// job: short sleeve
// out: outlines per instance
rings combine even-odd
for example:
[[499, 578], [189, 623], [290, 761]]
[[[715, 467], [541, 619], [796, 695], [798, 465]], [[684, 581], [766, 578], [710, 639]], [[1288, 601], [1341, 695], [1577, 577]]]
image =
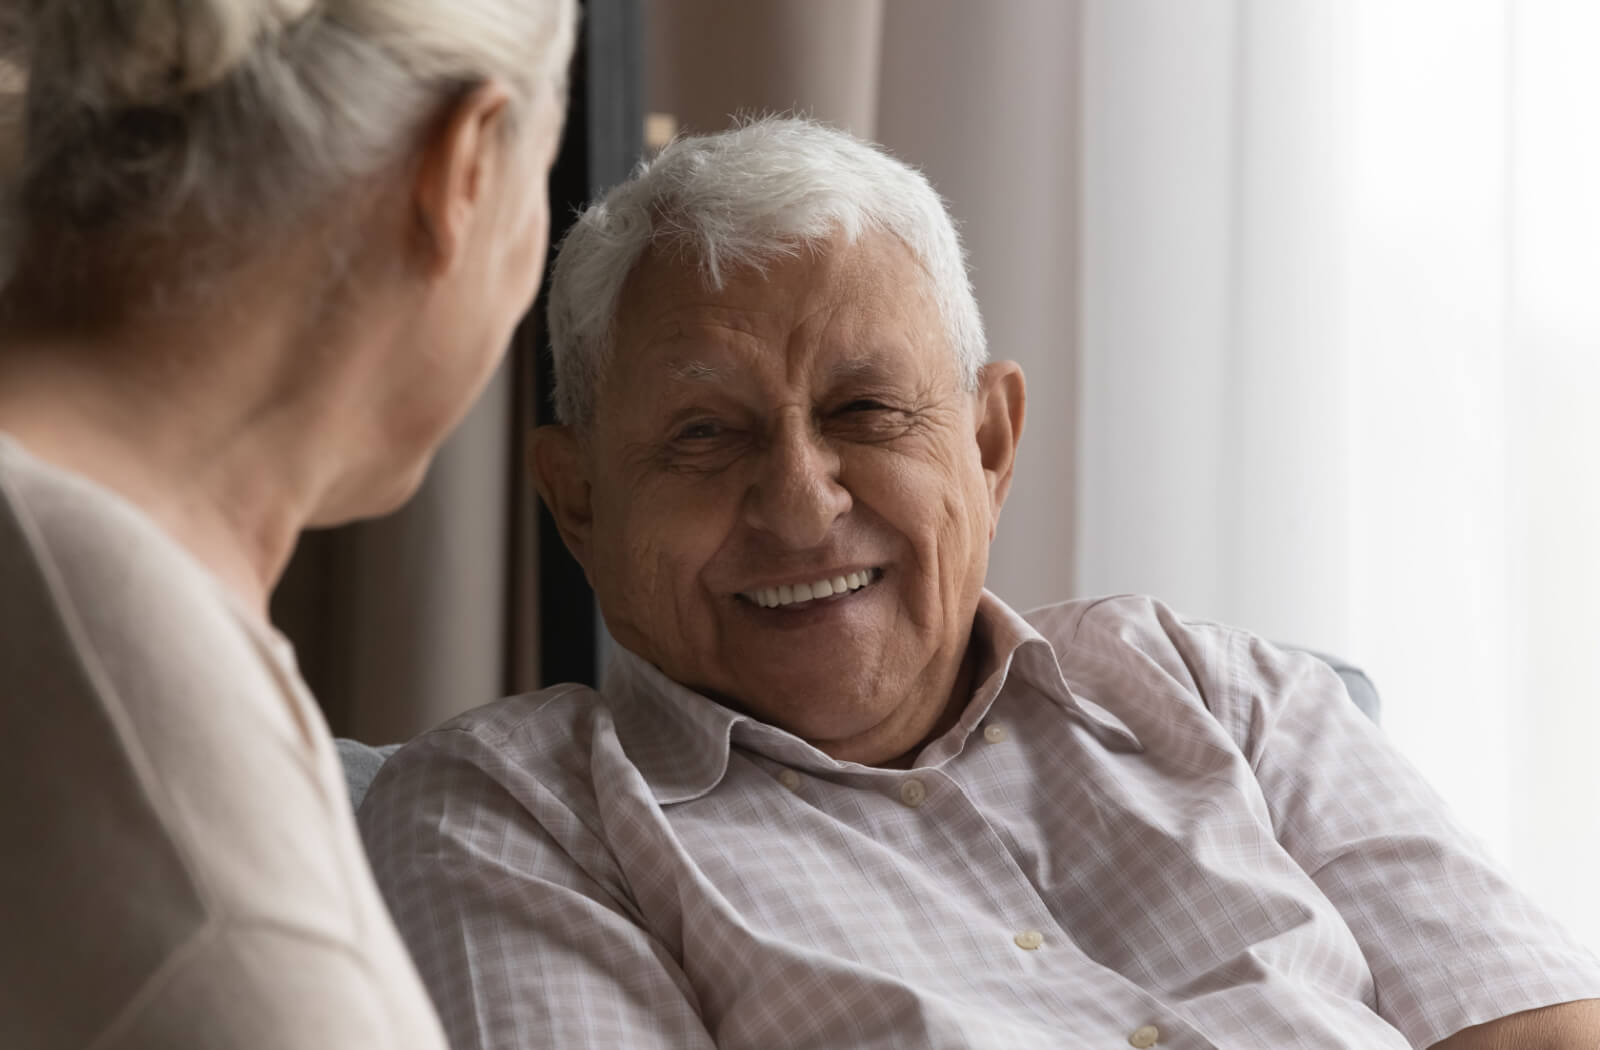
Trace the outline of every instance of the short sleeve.
[[[363, 803], [359, 819], [375, 875], [456, 1050], [506, 1050], [542, 1047], [710, 1048], [713, 1044], [702, 1022], [687, 978], [668, 950], [643, 927], [592, 812], [580, 812], [519, 765], [467, 731], [445, 728], [411, 743], [386, 764]], [[574, 761], [581, 761], [582, 743], [569, 741]]]
[[1226, 658], [1199, 666], [1208, 707], [1228, 727], [1254, 771], [1269, 808], [1276, 837], [1339, 910], [1367, 958], [1376, 987], [1378, 1012], [1418, 1047], [1430, 1046], [1464, 1028], [1526, 1010], [1600, 995], [1600, 963], [1519, 890], [1380, 729], [1352, 704], [1341, 681], [1328, 665], [1310, 654], [1286, 651], [1246, 634], [1208, 625], [1186, 625], [1178, 641]]

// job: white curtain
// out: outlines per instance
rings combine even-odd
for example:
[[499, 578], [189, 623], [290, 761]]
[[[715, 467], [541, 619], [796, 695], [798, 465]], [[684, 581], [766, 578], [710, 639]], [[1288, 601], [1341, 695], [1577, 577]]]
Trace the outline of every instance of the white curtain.
[[1365, 666], [1381, 688], [1386, 729], [1532, 893], [1600, 948], [1600, 760], [1600, 418], [1600, 13], [1591, 0], [1089, 0], [1084, 4], [1080, 295], [1077, 591], [1150, 591], [1195, 614], [1336, 652]]

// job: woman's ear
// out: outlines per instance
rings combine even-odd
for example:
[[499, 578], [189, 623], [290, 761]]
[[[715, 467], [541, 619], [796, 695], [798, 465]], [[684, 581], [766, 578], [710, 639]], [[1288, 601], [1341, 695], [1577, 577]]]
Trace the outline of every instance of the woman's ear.
[[571, 426], [548, 425], [537, 428], [530, 434], [530, 450], [536, 488], [547, 507], [567, 548], [593, 582], [589, 558], [592, 533], [592, 484], [588, 472], [589, 460], [581, 438]]
[[496, 177], [498, 152], [505, 148], [504, 122], [508, 119], [509, 96], [504, 88], [492, 82], [481, 85], [459, 98], [439, 117], [426, 137], [413, 182], [413, 205], [429, 273], [447, 273], [459, 260], [473, 223], [493, 220], [486, 212], [488, 183]]
[[1013, 477], [1017, 450], [1022, 432], [1025, 413], [1025, 379], [1020, 365], [1009, 360], [987, 363], [980, 372], [976, 397], [976, 440], [991, 499], [990, 540], [994, 537], [1001, 511]]

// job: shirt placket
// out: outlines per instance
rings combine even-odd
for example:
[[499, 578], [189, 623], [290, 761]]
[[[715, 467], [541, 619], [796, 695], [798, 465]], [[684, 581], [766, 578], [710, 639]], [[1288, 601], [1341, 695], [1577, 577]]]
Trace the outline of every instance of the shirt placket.
[[[1079, 948], [1015, 860], [1005, 842], [955, 778], [941, 767], [859, 774], [864, 789], [873, 790], [913, 812], [923, 834], [954, 867], [975, 873], [968, 883], [983, 895], [973, 903], [976, 915], [994, 917], [995, 946], [1008, 956], [1011, 988], [1044, 1005], [1061, 1029], [1074, 1033], [1074, 1046], [1117, 1048], [1126, 1046], [1214, 1050], [1215, 1045], [1156, 999], [1117, 972], [1093, 960]], [[1005, 745], [1013, 736], [1003, 724], [994, 721], [981, 729], [985, 746]]]

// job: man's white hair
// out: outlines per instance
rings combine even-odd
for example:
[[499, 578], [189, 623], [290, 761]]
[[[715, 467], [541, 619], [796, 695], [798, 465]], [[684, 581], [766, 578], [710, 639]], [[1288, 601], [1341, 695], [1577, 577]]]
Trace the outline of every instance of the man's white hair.
[[810, 119], [770, 117], [716, 134], [677, 139], [584, 212], [563, 240], [554, 265], [548, 317], [554, 356], [556, 416], [566, 424], [591, 423], [598, 389], [614, 351], [615, 321], [623, 285], [648, 248], [698, 267], [709, 288], [720, 290], [729, 271], [768, 264], [842, 234], [851, 244], [864, 233], [887, 232], [903, 241], [925, 270], [965, 387], [971, 391], [987, 355], [984, 331], [959, 237], [942, 200], [922, 174], [879, 148]]

